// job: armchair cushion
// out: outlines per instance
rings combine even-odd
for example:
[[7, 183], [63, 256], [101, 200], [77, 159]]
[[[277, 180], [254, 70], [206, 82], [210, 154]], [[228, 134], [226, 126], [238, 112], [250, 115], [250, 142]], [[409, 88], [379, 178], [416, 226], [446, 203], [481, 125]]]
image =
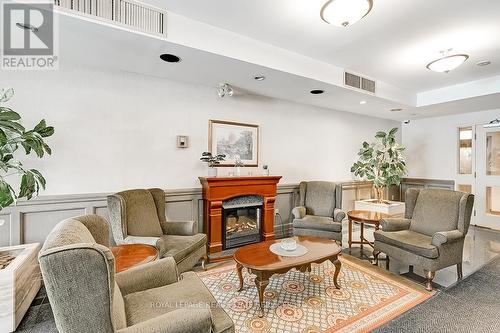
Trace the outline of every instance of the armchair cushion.
[[115, 280], [119, 287], [121, 292], [124, 296], [128, 294], [155, 288], [174, 283], [178, 281], [178, 276], [176, 262], [171, 258], [165, 258], [158, 261], [151, 262], [143, 265], [137, 266], [122, 272], [115, 274]]
[[463, 233], [462, 233], [458, 230], [451, 230], [453, 231], [438, 232], [433, 235], [432, 240], [432, 244], [439, 247], [440, 246], [446, 243], [450, 243], [463, 239], [464, 237]]
[[162, 229], [161, 228], [156, 206], [152, 194], [147, 190], [131, 190], [129, 191], [120, 192], [119, 194], [123, 199], [125, 203], [125, 210], [127, 227], [126, 229], [128, 235], [136, 236], [159, 237], [163, 235]]
[[161, 227], [164, 234], [176, 235], [187, 236], [191, 236], [197, 234], [197, 225], [195, 221], [170, 221], [166, 222], [161, 222]]
[[409, 230], [391, 231], [385, 231], [379, 230], [374, 233], [375, 240], [384, 243], [395, 246], [399, 248], [427, 258], [434, 259], [439, 257], [439, 252], [436, 246], [432, 244], [432, 237]]
[[335, 197], [336, 184], [332, 182], [320, 181], [311, 181], [307, 182], [304, 205], [307, 209], [307, 214], [312, 215], [332, 217], [334, 213], [336, 196]]
[[293, 227], [296, 228], [308, 229], [325, 231], [334, 232], [342, 232], [342, 225], [340, 222], [336, 222], [330, 217], [315, 216], [311, 215], [307, 215], [300, 219], [295, 219], [293, 222]]
[[306, 214], [306, 208], [303, 206], [299, 206], [292, 209], [292, 213], [295, 219], [302, 219]]
[[207, 240], [207, 236], [204, 234], [196, 234], [192, 236], [188, 236], [172, 235], [168, 234], [161, 237], [161, 242], [158, 242], [159, 250], [160, 257], [173, 257], [178, 264], [181, 261], [197, 250], [206, 246]]
[[[167, 313], [180, 309], [189, 307], [200, 308], [206, 308], [211, 307], [212, 327], [212, 332], [216, 333], [223, 332], [234, 332], [233, 324], [230, 318], [220, 306], [217, 306], [216, 301], [203, 283], [194, 272], [190, 272], [182, 274], [179, 282], [158, 288], [146, 290], [130, 294], [124, 297], [128, 325], [134, 325]], [[184, 311], [178, 314], [182, 319], [183, 313], [188, 311]], [[191, 332], [187, 327], [185, 332]]]
[[410, 227], [411, 220], [410, 219], [400, 218], [384, 218], [386, 219], [381, 219], [380, 223], [380, 227], [381, 227], [383, 231], [395, 231], [408, 230]]

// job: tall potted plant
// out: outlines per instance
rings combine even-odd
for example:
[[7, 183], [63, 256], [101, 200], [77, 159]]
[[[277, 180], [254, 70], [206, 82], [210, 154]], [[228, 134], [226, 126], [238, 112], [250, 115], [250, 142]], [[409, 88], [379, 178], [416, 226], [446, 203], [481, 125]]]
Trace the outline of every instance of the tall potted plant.
[[376, 140], [372, 143], [363, 142], [362, 146], [358, 153], [359, 159], [355, 162], [351, 168], [351, 172], [356, 176], [365, 180], [372, 181], [375, 189], [377, 202], [383, 202], [383, 191], [386, 187], [394, 185], [399, 186], [402, 178], [406, 173], [406, 163], [403, 154], [405, 147], [396, 142], [395, 136], [399, 128], [392, 128], [388, 133], [381, 131], [377, 132], [375, 136]]
[[[16, 112], [3, 105], [11, 99], [14, 94], [14, 90], [10, 88], [8, 89], [0, 89], [0, 210], [14, 203], [21, 198], [25, 198], [29, 200], [38, 194], [40, 189], [45, 189], [46, 181], [42, 174], [38, 170], [26, 168], [16, 157], [16, 153], [21, 146], [27, 156], [34, 152], [38, 158], [44, 157], [45, 153], [51, 155], [51, 148], [43, 141], [54, 134], [54, 127], [48, 126], [43, 118], [32, 130], [26, 130], [21, 123], [21, 116]], [[15, 180], [14, 177], [20, 177], [20, 182], [19, 191], [16, 191], [11, 184], [14, 182], [19, 183], [19, 180]]]

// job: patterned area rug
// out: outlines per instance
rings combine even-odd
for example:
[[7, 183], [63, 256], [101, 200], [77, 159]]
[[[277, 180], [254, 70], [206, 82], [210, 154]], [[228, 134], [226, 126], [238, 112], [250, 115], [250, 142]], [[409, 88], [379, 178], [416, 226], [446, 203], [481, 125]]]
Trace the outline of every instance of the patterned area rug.
[[266, 315], [262, 318], [258, 318], [258, 299], [253, 276], [244, 271], [244, 289], [241, 293], [237, 291], [239, 284], [234, 264], [220, 268], [197, 273], [235, 323], [236, 332], [268, 332], [272, 333], [291, 332], [311, 333], [316, 332], [367, 332], [387, 322], [433, 295], [422, 287], [348, 255], [341, 255], [342, 268], [339, 277], [340, 289], [336, 289], [333, 285], [334, 266], [328, 261], [314, 266], [310, 273], [302, 273], [294, 270], [282, 275], [273, 275], [265, 292], [265, 307]]

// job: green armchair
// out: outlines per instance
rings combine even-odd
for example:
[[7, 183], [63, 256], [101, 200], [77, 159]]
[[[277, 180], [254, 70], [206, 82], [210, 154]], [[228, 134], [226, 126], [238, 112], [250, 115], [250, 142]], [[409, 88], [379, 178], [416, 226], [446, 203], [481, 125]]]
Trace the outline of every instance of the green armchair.
[[406, 194], [406, 209], [404, 218], [392, 218], [382, 219], [380, 223], [381, 230], [375, 231], [374, 256], [376, 265], [378, 261], [378, 255], [382, 252], [386, 254], [388, 258], [392, 257], [411, 266], [421, 267], [425, 270], [427, 290], [432, 290], [432, 281], [437, 270], [453, 265], [457, 265], [457, 278], [462, 279], [462, 261], [464, 240], [469, 228], [474, 198], [473, 194], [443, 189], [407, 189]]
[[109, 247], [109, 225], [104, 219], [96, 215], [88, 215], [68, 219], [59, 223], [48, 236], [39, 254], [39, 261], [44, 282], [58, 331], [62, 333], [103, 332], [116, 332], [131, 333], [148, 332], [153, 333], [210, 332], [227, 333], [234, 332], [234, 323], [221, 307], [216, 305], [216, 301], [200, 279], [192, 272], [183, 273], [178, 278], [177, 266], [173, 258], [168, 258], [135, 267], [123, 272], [115, 273], [114, 257]]
[[300, 190], [300, 206], [293, 208], [292, 213], [294, 217], [293, 224], [293, 233], [297, 236], [314, 236], [332, 239], [341, 242], [342, 240], [342, 222], [347, 215], [340, 209], [341, 203], [341, 191], [335, 183], [323, 181], [311, 181], [309, 182], [301, 182], [299, 186]]
[[207, 259], [206, 251], [207, 235], [197, 232], [197, 224], [193, 221], [166, 221], [165, 192], [161, 189], [139, 189], [123, 191], [107, 197], [110, 222], [114, 239], [118, 245], [136, 243], [148, 244], [154, 246], [158, 249], [160, 258], [171, 257], [175, 259], [180, 273], [191, 270], [201, 259], [203, 268]]

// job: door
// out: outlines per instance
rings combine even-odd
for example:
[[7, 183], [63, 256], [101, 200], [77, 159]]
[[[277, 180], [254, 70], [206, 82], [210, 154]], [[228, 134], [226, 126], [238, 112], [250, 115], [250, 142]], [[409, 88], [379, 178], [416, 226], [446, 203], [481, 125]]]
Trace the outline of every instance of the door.
[[[476, 193], [476, 180], [475, 176], [476, 172], [475, 167], [476, 146], [475, 133], [476, 126], [470, 125], [466, 125], [458, 128], [458, 132], [457, 149], [458, 153], [457, 157], [458, 161], [457, 166], [457, 172], [455, 180], [455, 188], [456, 190], [474, 194]], [[471, 224], [475, 224], [475, 218], [473, 215], [471, 219]]]
[[475, 191], [476, 197], [476, 224], [485, 227], [500, 230], [500, 127], [485, 127], [482, 125], [476, 125], [476, 158], [475, 162], [476, 170], [476, 187]]

